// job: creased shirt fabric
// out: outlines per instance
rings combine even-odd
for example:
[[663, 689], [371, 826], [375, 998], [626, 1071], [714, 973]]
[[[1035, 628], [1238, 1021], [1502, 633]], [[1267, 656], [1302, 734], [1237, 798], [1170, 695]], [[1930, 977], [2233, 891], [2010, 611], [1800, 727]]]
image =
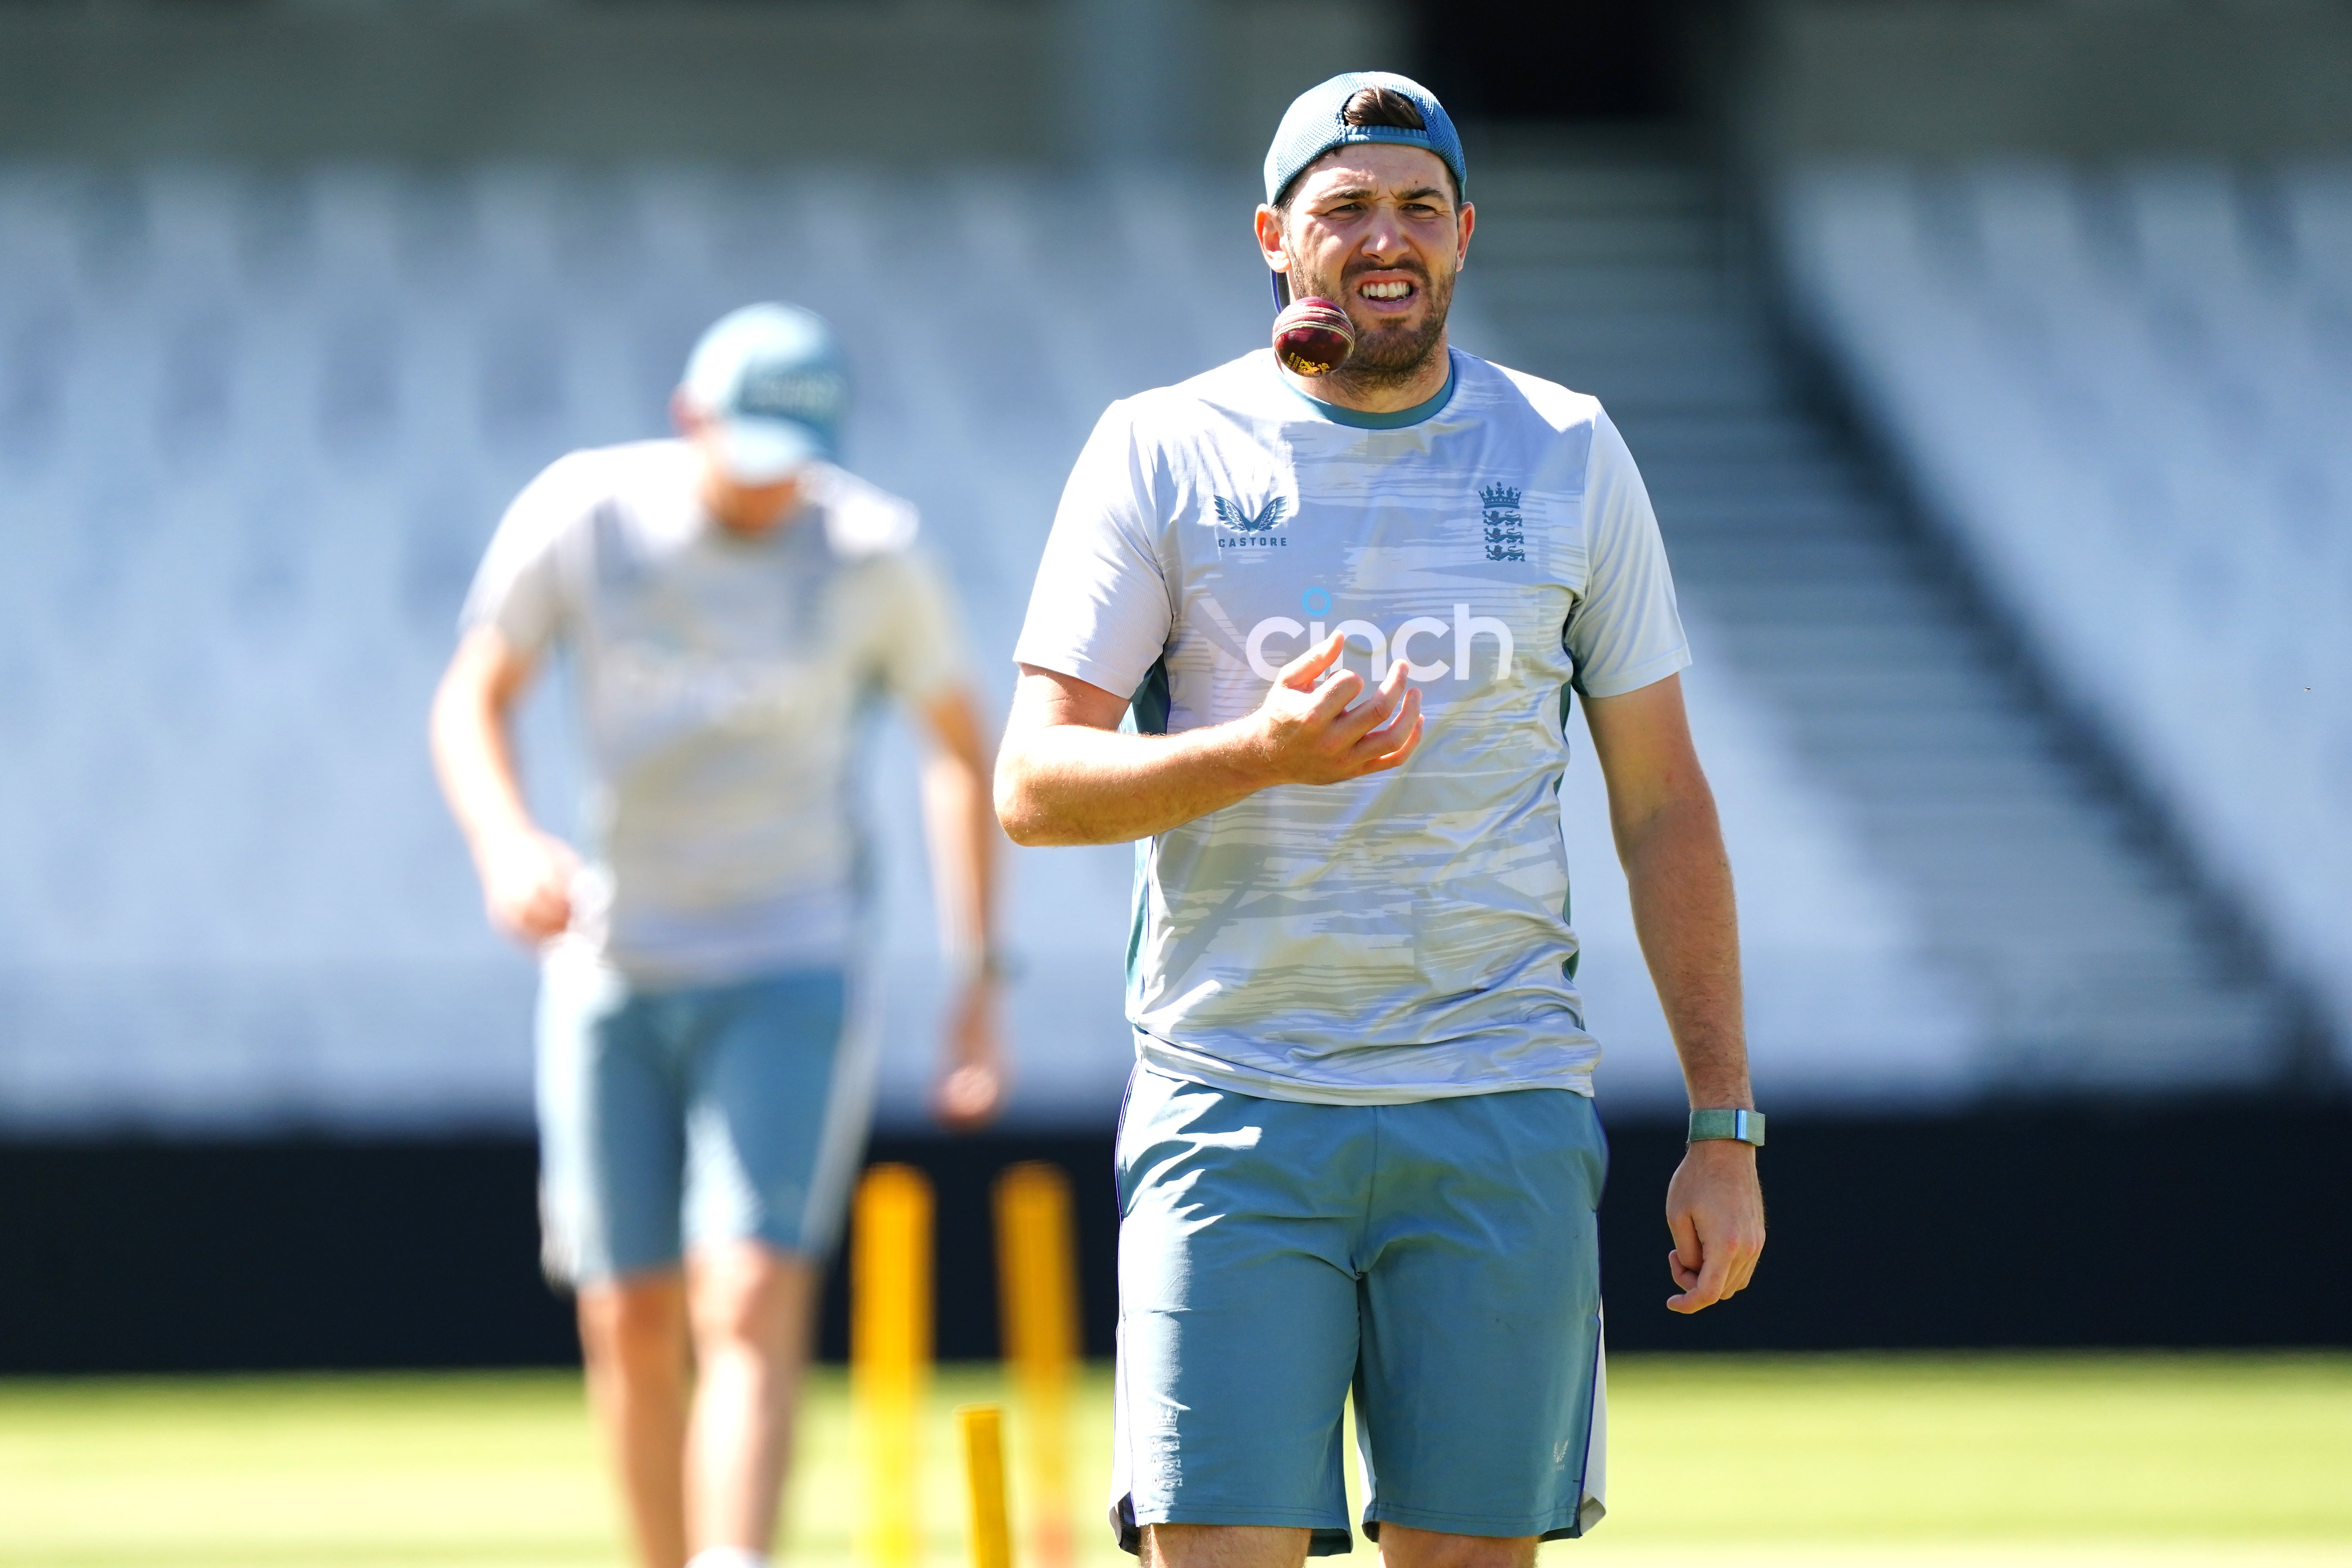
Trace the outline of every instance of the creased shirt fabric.
[[749, 540], [729, 532], [699, 505], [693, 450], [674, 439], [576, 451], [546, 468], [512, 503], [487, 551], [461, 617], [462, 626], [492, 626], [520, 652], [535, 657], [561, 647], [572, 654], [591, 777], [586, 825], [591, 864], [576, 893], [574, 920], [556, 955], [593, 958], [642, 980], [705, 983], [849, 958], [860, 895], [860, 842], [848, 795], [861, 705], [886, 695], [919, 705], [959, 679], [966, 667], [955, 618], [938, 574], [914, 548], [919, 521], [911, 505], [829, 465], [812, 469], [800, 511], [771, 532]]
[[1253, 1095], [1330, 1103], [1392, 1103], [1538, 1086], [1589, 1092], [1601, 1046], [1585, 1027], [1558, 807], [1570, 690], [1607, 698], [1664, 679], [1690, 662], [1665, 555], [1645, 489], [1625, 444], [1595, 399], [1457, 352], [1444, 405], [1413, 424], [1391, 428], [1300, 395], [1262, 350], [1186, 382], [1112, 405], [1068, 478], [1014, 657], [1131, 699], [1135, 728], [1170, 733], [1231, 721], [1259, 707], [1277, 669], [1332, 629], [1347, 634], [1346, 665], [1375, 682], [1400, 660], [1423, 695], [1427, 731], [1403, 767], [1343, 784], [1275, 786], [1139, 844], [1127, 1003], [1139, 1059], [1158, 1071]]

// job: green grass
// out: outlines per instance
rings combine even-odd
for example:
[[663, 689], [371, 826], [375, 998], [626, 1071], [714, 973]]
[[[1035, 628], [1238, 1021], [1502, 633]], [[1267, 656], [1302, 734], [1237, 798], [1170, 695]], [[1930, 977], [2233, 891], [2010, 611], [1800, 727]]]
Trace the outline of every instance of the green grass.
[[[2276, 1356], [1619, 1358], [1612, 1363], [1611, 1517], [1591, 1540], [1547, 1548], [1552, 1568], [1580, 1563], [2352, 1564], [2352, 1355]], [[0, 1565], [617, 1565], [613, 1513], [574, 1379], [551, 1373], [441, 1376], [0, 1382]], [[788, 1529], [788, 1556], [813, 1568], [847, 1568], [856, 1496], [841, 1379], [828, 1373], [813, 1389]], [[938, 1568], [961, 1561], [961, 1515], [947, 1413], [955, 1402], [999, 1394], [988, 1372], [956, 1368], [940, 1376], [929, 1447], [931, 1558]], [[1106, 1382], [1097, 1371], [1080, 1401], [1084, 1568], [1123, 1563], [1095, 1521], [1108, 1436]]]

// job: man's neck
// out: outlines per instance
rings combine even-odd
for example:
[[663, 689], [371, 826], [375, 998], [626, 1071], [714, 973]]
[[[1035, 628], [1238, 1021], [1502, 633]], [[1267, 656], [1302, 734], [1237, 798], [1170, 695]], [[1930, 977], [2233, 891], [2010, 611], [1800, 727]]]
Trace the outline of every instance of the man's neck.
[[729, 536], [750, 542], [769, 536], [791, 523], [804, 508], [807, 498], [807, 486], [796, 483], [788, 488], [780, 499], [756, 493], [748, 496], [707, 473], [698, 493], [703, 511]]
[[1301, 377], [1285, 369], [1281, 373], [1294, 388], [1313, 400], [1368, 414], [1392, 414], [1410, 409], [1436, 397], [1444, 388], [1451, 373], [1449, 341], [1442, 334], [1434, 350], [1412, 376], [1402, 382], [1384, 381], [1369, 386], [1349, 380], [1344, 370], [1325, 377]]

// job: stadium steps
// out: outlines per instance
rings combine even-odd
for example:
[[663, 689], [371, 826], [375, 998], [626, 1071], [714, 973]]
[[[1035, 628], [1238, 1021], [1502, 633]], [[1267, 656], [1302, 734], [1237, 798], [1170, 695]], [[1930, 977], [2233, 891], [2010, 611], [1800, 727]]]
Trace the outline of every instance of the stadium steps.
[[1525, 146], [1486, 156], [1476, 193], [1482, 220], [1464, 291], [1503, 361], [1601, 396], [1643, 467], [1703, 657], [1724, 658], [1759, 696], [1878, 870], [1908, 898], [1930, 960], [1978, 1010], [1977, 1080], [1990, 1092], [2254, 1084], [2285, 1071], [2297, 1038], [2298, 1010], [2083, 734], [2050, 706], [1995, 620], [1838, 419], [1813, 400], [1779, 331], [1772, 302], [1716, 184], [1697, 163], [1668, 151]]

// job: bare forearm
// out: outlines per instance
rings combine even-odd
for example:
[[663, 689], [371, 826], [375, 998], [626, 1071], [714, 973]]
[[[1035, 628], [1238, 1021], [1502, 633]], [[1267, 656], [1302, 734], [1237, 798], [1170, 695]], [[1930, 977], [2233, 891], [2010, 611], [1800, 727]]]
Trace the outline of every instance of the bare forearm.
[[1676, 1047], [1694, 1107], [1752, 1107], [1745, 1043], [1736, 909], [1731, 875], [1712, 797], [1701, 787], [1663, 805], [1646, 820], [1619, 832], [1619, 849], [1627, 874], [1635, 927]]
[[445, 681], [435, 701], [430, 725], [433, 758], [446, 800], [468, 842], [477, 845], [499, 834], [531, 830], [532, 823], [518, 781], [502, 712], [480, 688], [454, 679]]
[[1125, 842], [1150, 837], [1240, 801], [1269, 783], [1245, 725], [1229, 724], [1169, 736], [1138, 734], [1060, 723], [1033, 731], [1000, 759], [996, 787], [997, 816], [1015, 842], [1027, 846], [1064, 846]]
[[1131, 734], [1118, 730], [1128, 700], [1072, 677], [1024, 665], [996, 773], [995, 810], [1008, 835], [1024, 847], [1123, 843], [1150, 837], [1223, 808], [1276, 784], [1331, 784], [1402, 766], [1420, 742], [1420, 693], [1405, 689], [1406, 664], [1394, 663], [1376, 690], [1367, 691], [1361, 677], [1336, 668], [1344, 643], [1335, 633], [1279, 670], [1258, 710], [1245, 718], [1172, 735]]
[[923, 773], [923, 794], [943, 941], [948, 949], [976, 958], [993, 950], [997, 828], [984, 773], [976, 760], [940, 753], [929, 760]]
[[992, 949], [998, 832], [989, 795], [986, 731], [981, 704], [973, 692], [959, 686], [933, 697], [919, 710], [932, 744], [921, 774], [925, 822], [943, 943], [948, 950], [975, 959]]
[[966, 1131], [989, 1121], [1003, 1104], [1006, 1085], [997, 1020], [998, 973], [985, 962], [993, 952], [998, 830], [991, 803], [982, 708], [972, 693], [958, 688], [938, 695], [922, 709], [935, 747], [926, 761], [922, 780], [926, 823], [944, 947], [965, 961], [966, 973], [947, 1014], [941, 1071], [933, 1107], [947, 1126]]

